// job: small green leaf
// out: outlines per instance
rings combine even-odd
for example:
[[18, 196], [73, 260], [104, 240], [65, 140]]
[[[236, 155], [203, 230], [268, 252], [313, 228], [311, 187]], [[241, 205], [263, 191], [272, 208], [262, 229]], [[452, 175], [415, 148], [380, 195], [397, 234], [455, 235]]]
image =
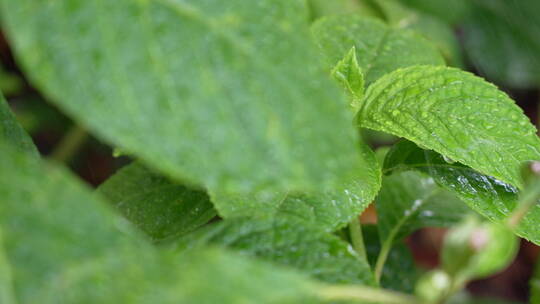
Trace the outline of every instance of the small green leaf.
[[365, 143], [360, 143], [359, 147], [362, 161], [362, 169], [357, 170], [354, 175], [348, 182], [336, 187], [332, 191], [316, 192], [310, 194], [290, 192], [273, 193], [269, 195], [240, 196], [232, 196], [210, 192], [212, 201], [221, 216], [226, 218], [241, 217], [260, 217], [265, 218], [283, 215], [293, 216], [314, 224], [328, 231], [333, 231], [346, 225], [355, 217], [362, 213], [372, 201], [380, 189], [381, 179], [381, 171], [373, 152]]
[[[518, 204], [518, 190], [514, 187], [492, 177], [484, 175], [470, 168], [432, 151], [421, 149], [413, 143], [405, 140], [395, 145], [387, 155], [384, 166], [384, 172], [388, 174], [397, 170], [417, 170], [431, 176], [437, 184], [456, 195], [471, 208], [494, 222], [503, 222]], [[540, 230], [538, 226], [540, 219], [540, 208], [533, 208], [520, 223], [516, 230], [517, 234], [535, 243], [540, 244]]]
[[358, 64], [354, 45], [344, 58], [340, 61], [337, 64], [332, 71], [333, 78], [337, 80], [352, 98], [351, 105], [355, 113], [359, 108], [359, 102], [362, 98], [364, 93], [364, 76], [361, 69]]
[[509, 97], [494, 86], [471, 74], [454, 68], [425, 66], [416, 66], [399, 70], [385, 76], [368, 88], [361, 108], [357, 115], [357, 121], [359, 126], [385, 132], [408, 139], [422, 146], [440, 153], [454, 160], [469, 166], [482, 173], [496, 178], [517, 187], [521, 187], [522, 183], [519, 175], [521, 163], [528, 160], [540, 159], [540, 140], [536, 134], [536, 129], [518, 106]]
[[0, 142], [5, 142], [10, 144], [17, 148], [20, 151], [29, 153], [37, 157], [39, 156], [39, 152], [37, 150], [30, 137], [17, 122], [7, 103], [4, 98], [0, 92]]
[[410, 31], [392, 28], [375, 19], [353, 15], [346, 15], [323, 18], [315, 22], [312, 28], [315, 38], [326, 57], [329, 66], [333, 66], [344, 57], [351, 48], [355, 46], [358, 62], [364, 74], [367, 86], [372, 83], [383, 75], [397, 69], [414, 65], [428, 64], [435, 65], [444, 65], [444, 60], [435, 47], [423, 38]]
[[228, 247], [246, 255], [258, 257], [274, 263], [294, 268], [321, 280], [332, 283], [359, 283], [365, 285], [374, 285], [374, 280], [368, 262], [361, 259], [347, 243], [317, 227], [294, 219], [283, 216], [275, 219], [260, 220], [246, 219], [236, 219], [226, 220], [201, 229], [180, 240], [178, 245], [180, 249], [197, 247], [208, 244]]
[[[411, 293], [414, 288], [414, 284], [418, 278], [419, 272], [415, 265], [411, 252], [403, 242], [396, 241], [388, 255], [386, 262], [386, 267], [383, 269], [380, 281], [381, 287], [402, 292]], [[376, 266], [376, 262], [381, 250], [380, 238], [378, 234], [378, 228], [374, 225], [364, 225], [362, 228], [366, 250], [370, 264], [374, 267]]]
[[146, 233], [154, 240], [160, 240], [172, 237], [178, 237], [194, 230], [210, 221], [217, 214], [205, 191], [193, 189], [171, 181], [147, 168], [140, 163], [136, 162], [123, 168], [100, 186], [98, 190], [119, 212], [136, 226]]
[[185, 180], [226, 194], [246, 194], [281, 191], [306, 191], [328, 187], [345, 181], [361, 168], [358, 152], [355, 146], [358, 137], [350, 123], [351, 117], [342, 95], [324, 71], [314, 44], [310, 38], [307, 6], [304, 0], [214, 1], [193, 1], [161, 0], [157, 1], [107, 0], [92, 1], [80, 0], [46, 2], [39, 0], [1, 0], [2, 21], [17, 57], [33, 84], [53, 102], [97, 136], [135, 156], [177, 180]]

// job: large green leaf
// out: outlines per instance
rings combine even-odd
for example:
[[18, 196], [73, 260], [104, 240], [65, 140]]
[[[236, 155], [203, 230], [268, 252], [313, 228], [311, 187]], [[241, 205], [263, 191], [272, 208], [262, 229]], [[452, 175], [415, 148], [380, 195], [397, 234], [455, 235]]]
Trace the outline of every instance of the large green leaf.
[[530, 122], [523, 112], [509, 97], [494, 86], [471, 74], [454, 68], [427, 66], [416, 66], [395, 71], [381, 78], [368, 89], [357, 116], [357, 121], [359, 126], [385, 132], [408, 139], [422, 146], [435, 151], [471, 167], [477, 171], [518, 187], [522, 186], [520, 170], [523, 161], [540, 159], [540, 140], [536, 134], [536, 129]]
[[343, 97], [322, 68], [316, 49], [310, 38], [307, 8], [303, 0], [218, 1], [212, 0], [87, 1], [83, 0], [42, 1], [38, 0], [1, 0], [2, 19], [16, 54], [32, 82], [65, 111], [103, 139], [141, 158], [147, 163], [177, 179], [186, 179], [223, 193], [243, 193], [319, 189], [347, 179], [361, 168], [356, 143], [357, 138]]
[[209, 244], [229, 247], [246, 255], [259, 257], [265, 260], [286, 266], [293, 267], [318, 279], [332, 283], [360, 283], [366, 285], [374, 285], [374, 279], [368, 262], [360, 258], [349, 245], [338, 238], [313, 225], [286, 217], [266, 220], [238, 219], [226, 220], [201, 229], [179, 241], [178, 248], [182, 249]]
[[475, 0], [471, 15], [465, 23], [463, 28], [465, 48], [472, 62], [479, 73], [496, 82], [508, 86], [519, 88], [536, 88], [540, 83], [540, 33], [540, 20], [537, 15], [540, 10], [540, 2], [535, 0], [508, 1], [504, 0]]
[[[384, 170], [387, 174], [397, 170], [417, 170], [431, 176], [436, 183], [447, 190], [452, 192], [473, 209], [493, 221], [499, 222], [505, 220], [510, 213], [515, 209], [518, 201], [517, 189], [492, 177], [484, 175], [466, 166], [448, 159], [433, 151], [421, 149], [413, 143], [408, 141], [401, 141], [393, 147], [387, 155], [384, 166]], [[519, 235], [540, 245], [540, 228], [537, 224], [540, 220], [540, 208], [533, 208], [521, 222], [516, 231]]]
[[181, 236], [205, 224], [215, 216], [216, 212], [206, 192], [202, 190], [192, 189], [186, 186], [175, 183], [145, 167], [140, 163], [136, 162], [123, 168], [99, 187], [98, 191], [114, 205], [118, 211], [134, 224], [149, 235], [154, 240], [160, 240], [171, 237]]
[[383, 186], [376, 199], [379, 234], [382, 246], [391, 247], [393, 243], [408, 235], [417, 229], [425, 227], [448, 227], [458, 222], [470, 212], [469, 208], [452, 193], [438, 186], [432, 178], [416, 172], [403, 172], [383, 177]]
[[11, 266], [9, 264], [5, 255], [2, 236], [2, 232], [0, 229], [0, 303], [9, 304], [16, 304], [15, 297], [13, 293], [13, 283]]
[[282, 192], [269, 195], [235, 196], [228, 196], [217, 193], [211, 192], [212, 200], [221, 216], [228, 218], [246, 216], [255, 216], [265, 218], [283, 215], [297, 217], [327, 230], [332, 231], [344, 226], [361, 213], [372, 201], [380, 189], [381, 177], [381, 171], [373, 152], [365, 143], [359, 145], [362, 161], [362, 168], [357, 170], [352, 178], [348, 181], [330, 191], [319, 191], [314, 193]]
[[[167, 251], [159, 251], [138, 238], [128, 223], [116, 215], [109, 206], [101, 201], [64, 171], [56, 167], [41, 163], [36, 159], [0, 142], [0, 226], [3, 232], [3, 247], [13, 275], [13, 288], [17, 303], [227, 303], [237, 303], [251, 301], [258, 303], [296, 303], [311, 302], [309, 298], [311, 282], [299, 275], [254, 262], [248, 259], [214, 250], [198, 250], [183, 256]], [[1, 284], [5, 279], [6, 261], [0, 260]]]
[[435, 47], [423, 38], [410, 31], [393, 28], [375, 19], [354, 15], [346, 15], [323, 18], [313, 24], [312, 29], [317, 42], [327, 58], [328, 65], [333, 66], [341, 60], [354, 45], [358, 62], [364, 73], [368, 85], [383, 75], [397, 69], [414, 65], [428, 64], [437, 65], [444, 65], [444, 60]]
[[22, 152], [22, 151], [38, 156], [39, 154], [30, 137], [22, 128], [17, 122], [13, 114], [10, 110], [8, 105], [3, 96], [0, 93], [0, 142], [4, 142], [8, 143], [12, 145]]

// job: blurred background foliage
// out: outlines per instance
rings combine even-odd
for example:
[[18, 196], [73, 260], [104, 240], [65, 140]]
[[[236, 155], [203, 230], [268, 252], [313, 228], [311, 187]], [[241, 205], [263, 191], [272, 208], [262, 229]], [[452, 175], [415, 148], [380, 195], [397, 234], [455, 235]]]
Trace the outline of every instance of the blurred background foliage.
[[[396, 28], [411, 30], [421, 35], [439, 49], [449, 65], [470, 71], [494, 83], [509, 94], [538, 127], [539, 120], [540, 88], [540, 0], [308, 0], [313, 20], [329, 15], [358, 14], [379, 19]], [[91, 185], [97, 186], [119, 168], [128, 162], [128, 157], [95, 139], [82, 130], [40, 95], [27, 80], [14, 60], [8, 43], [2, 34], [0, 38], [0, 88], [10, 103], [23, 126], [32, 136], [41, 153], [67, 162], [73, 170]], [[467, 289], [477, 296], [496, 297], [519, 302], [528, 299], [529, 288], [528, 283], [540, 251], [538, 247], [523, 240], [518, 258], [506, 271], [489, 279], [472, 282]], [[431, 228], [419, 230], [406, 240], [417, 265], [426, 270], [432, 269], [438, 265], [439, 252], [445, 230]], [[396, 140], [391, 136], [370, 131], [363, 134], [374, 148], [391, 144]], [[376, 222], [375, 210], [371, 208], [361, 217], [366, 224]], [[66, 146], [66, 142], [77, 144]]]

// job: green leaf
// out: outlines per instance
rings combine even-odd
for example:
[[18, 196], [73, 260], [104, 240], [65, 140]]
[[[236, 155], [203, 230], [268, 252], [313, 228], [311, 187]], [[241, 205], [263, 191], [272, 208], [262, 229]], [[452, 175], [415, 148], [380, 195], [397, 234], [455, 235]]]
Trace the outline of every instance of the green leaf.
[[[516, 208], [518, 200], [518, 190], [514, 187], [492, 177], [484, 175], [468, 167], [444, 157], [433, 151], [421, 149], [413, 143], [406, 141], [401, 141], [392, 148], [385, 159], [384, 172], [390, 173], [396, 170], [417, 170], [431, 176], [437, 184], [456, 195], [471, 208], [491, 220], [497, 222], [503, 221]], [[533, 208], [521, 222], [516, 231], [518, 235], [540, 245], [540, 229], [538, 225], [540, 218], [540, 208]]]
[[15, 299], [13, 292], [13, 286], [12, 271], [10, 266], [5, 255], [3, 242], [2, 232], [0, 228], [0, 303], [9, 304], [16, 304]]
[[[171, 299], [168, 303], [199, 303], [204, 304], [225, 303], [229, 304], [246, 303], [260, 303], [273, 304], [278, 303], [293, 304], [302, 303], [313, 304], [322, 302], [315, 299], [317, 285], [299, 274], [266, 264], [244, 257], [217, 250], [207, 251], [197, 250], [182, 256], [182, 262], [169, 266], [175, 268], [177, 272], [182, 273], [174, 291], [178, 299]], [[146, 303], [162, 303], [158, 296], [155, 300], [151, 298]]]
[[425, 66], [417, 66], [399, 70], [383, 77], [368, 88], [360, 110], [357, 115], [357, 122], [359, 126], [385, 132], [408, 139], [420, 145], [467, 165], [480, 172], [517, 187], [523, 186], [519, 175], [521, 163], [528, 160], [540, 159], [540, 140], [536, 134], [536, 129], [530, 122], [523, 112], [509, 97], [494, 86], [471, 74], [454, 68]]
[[331, 190], [312, 193], [283, 192], [267, 195], [239, 196], [229, 196], [210, 192], [211, 199], [220, 215], [226, 218], [241, 217], [260, 217], [265, 218], [285, 215], [299, 218], [329, 231], [333, 231], [344, 226], [365, 210], [375, 197], [380, 188], [381, 178], [381, 171], [373, 152], [366, 144], [362, 143], [359, 145], [362, 162], [362, 166], [349, 181]]
[[0, 94], [0, 142], [5, 142], [10, 144], [17, 148], [21, 152], [25, 152], [31, 154], [36, 157], [38, 157], [39, 153], [37, 150], [30, 137], [18, 123], [15, 118], [9, 107], [2, 94]]
[[356, 55], [359, 64], [364, 73], [367, 86], [383, 75], [397, 69], [414, 65], [428, 64], [437, 65], [444, 65], [444, 60], [435, 47], [421, 37], [410, 31], [392, 28], [375, 19], [353, 15], [347, 15], [322, 18], [314, 23], [312, 30], [321, 49], [326, 56], [329, 66], [333, 66], [346, 55], [349, 50], [354, 46], [356, 50]]
[[316, 226], [284, 216], [279, 218], [266, 220], [238, 219], [226, 220], [201, 229], [187, 236], [178, 242], [177, 248], [183, 249], [188, 248], [196, 248], [200, 246], [209, 244], [228, 247], [249, 256], [253, 256], [282, 265], [295, 268], [315, 278], [332, 283], [359, 283], [365, 285], [374, 285], [374, 281], [369, 264], [353, 251], [350, 245], [344, 242], [337, 237]]
[[324, 16], [346, 14], [348, 14], [361, 11], [367, 13], [371, 12], [372, 13], [368, 6], [367, 6], [360, 1], [352, 0], [335, 0], [331, 1], [325, 0], [308, 0], [308, 4], [311, 11], [312, 19], [317, 19]]
[[411, 7], [419, 10], [443, 20], [453, 24], [458, 22], [465, 18], [469, 13], [472, 1], [468, 0], [454, 0], [450, 1], [446, 0], [401, 0], [401, 2]]
[[186, 180], [226, 194], [320, 189], [345, 181], [361, 168], [356, 144], [357, 138], [343, 97], [322, 68], [316, 49], [310, 38], [307, 8], [303, 0], [215, 1], [142, 0], [95, 1], [77, 0], [46, 2], [39, 0], [1, 0], [3, 21], [17, 56], [33, 84], [65, 111], [101, 138], [178, 180]]
[[445, 58], [447, 63], [452, 66], [461, 67], [464, 65], [459, 42], [451, 26], [439, 19], [423, 13], [419, 11], [408, 8], [402, 5], [399, 1], [391, 0], [382, 0], [377, 2], [377, 6], [384, 14], [384, 18], [390, 26], [400, 29], [409, 29], [416, 32], [434, 44]]
[[381, 190], [375, 201], [377, 210], [379, 235], [383, 246], [389, 246], [418, 229], [425, 227], [448, 227], [461, 221], [464, 216], [470, 213], [470, 209], [452, 193], [438, 186], [432, 178], [419, 173], [410, 171], [398, 173], [384, 177]]
[[497, 83], [516, 88], [536, 88], [540, 82], [540, 40], [540, 21], [537, 15], [540, 10], [540, 2], [527, 0], [517, 1], [495, 0], [475, 0], [471, 15], [464, 24], [463, 28], [465, 48], [471, 61], [480, 74]]
[[343, 59], [339, 61], [332, 71], [333, 78], [337, 80], [345, 90], [352, 98], [351, 105], [355, 113], [356, 113], [359, 108], [358, 102], [363, 98], [365, 82], [363, 73], [357, 61], [355, 48], [354, 45]]
[[138, 161], [123, 168], [97, 188], [98, 192], [108, 199], [120, 213], [154, 240], [161, 240], [166, 238], [177, 237], [192, 231], [205, 224], [215, 216], [216, 212], [205, 191], [190, 188], [171, 181], [145, 167]]
[[[419, 274], [410, 251], [404, 243], [397, 241], [394, 245], [388, 255], [385, 268], [382, 273], [380, 283], [382, 287], [401, 292], [412, 293], [414, 286]], [[375, 268], [377, 257], [379, 256], [381, 249], [380, 240], [378, 232], [378, 228], [374, 225], [364, 225], [362, 228], [367, 253], [370, 264]]]
[[[15, 296], [18, 303], [236, 303], [252, 301], [259, 303], [311, 303], [310, 298], [312, 283], [300, 275], [216, 250], [200, 250], [181, 255], [160, 251], [139, 239], [126, 221], [117, 216], [107, 204], [101, 201], [66, 172], [19, 151], [0, 141], [0, 198], [0, 227], [3, 233], [3, 247], [12, 271]], [[0, 273], [5, 274], [5, 265], [1, 264]]]

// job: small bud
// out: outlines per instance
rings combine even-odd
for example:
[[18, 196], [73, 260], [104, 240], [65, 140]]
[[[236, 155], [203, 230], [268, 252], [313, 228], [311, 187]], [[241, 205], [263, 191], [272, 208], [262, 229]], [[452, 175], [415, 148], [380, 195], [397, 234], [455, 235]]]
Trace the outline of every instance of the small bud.
[[472, 249], [476, 252], [480, 252], [488, 244], [489, 240], [489, 232], [482, 228], [480, 228], [473, 231], [470, 238], [470, 245]]
[[445, 239], [442, 254], [442, 268], [451, 276], [459, 281], [465, 282], [472, 279], [477, 279], [491, 275], [505, 268], [513, 259], [517, 251], [518, 245], [517, 237], [506, 226], [494, 223], [485, 222], [481, 222], [474, 218], [470, 218], [459, 225], [450, 230]]
[[451, 286], [451, 279], [447, 273], [441, 270], [434, 270], [427, 273], [420, 278], [417, 283], [415, 289], [415, 294], [421, 299], [428, 303], [432, 303], [436, 302], [444, 296]]
[[526, 185], [530, 184], [535, 180], [536, 180], [540, 179], [540, 161], [531, 161], [524, 163], [522, 166], [521, 174], [523, 181]]

